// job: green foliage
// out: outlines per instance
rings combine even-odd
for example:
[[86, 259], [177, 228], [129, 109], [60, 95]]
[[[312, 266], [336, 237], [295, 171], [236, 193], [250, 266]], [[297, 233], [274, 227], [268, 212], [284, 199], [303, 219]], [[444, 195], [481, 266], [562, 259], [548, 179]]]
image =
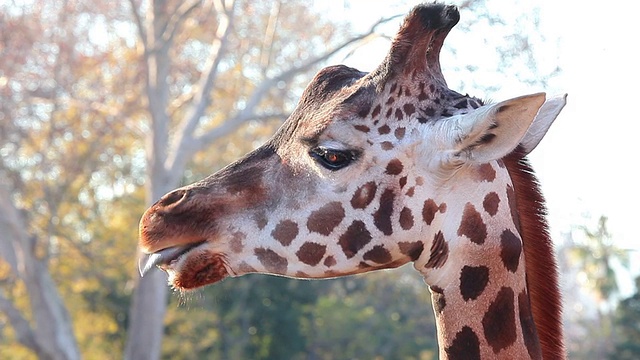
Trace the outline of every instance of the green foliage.
[[166, 330], [163, 351], [163, 358], [198, 359], [202, 358], [241, 359], [372, 359], [376, 358], [399, 359], [427, 359], [435, 356], [437, 350], [434, 320], [427, 288], [412, 268], [324, 281], [309, 281], [262, 275], [250, 275], [228, 280], [196, 292], [173, 297], [166, 320]]
[[610, 359], [623, 360], [632, 360], [640, 358], [640, 277], [637, 277], [635, 282], [636, 288], [636, 293], [620, 302], [615, 312], [613, 322], [617, 335], [614, 341], [615, 348], [609, 356]]
[[616, 246], [610, 233], [607, 226], [607, 217], [601, 216], [598, 220], [596, 229], [592, 230], [585, 225], [578, 228], [584, 235], [584, 241], [575, 245], [571, 250], [572, 259], [583, 276], [586, 281], [585, 286], [595, 295], [598, 302], [604, 303], [610, 300], [618, 291], [618, 284], [614, 267], [616, 265], [621, 265], [624, 269], [629, 269], [629, 250], [620, 248]]
[[607, 217], [601, 215], [594, 226], [590, 224], [577, 226], [577, 231], [568, 238], [571, 246], [568, 250], [569, 260], [577, 272], [578, 279], [590, 299], [590, 303], [579, 303], [584, 312], [581, 317], [574, 319], [574, 325], [581, 328], [579, 332], [573, 334], [574, 338], [569, 348], [572, 357], [579, 358], [604, 358], [613, 351], [616, 342], [627, 331], [616, 326], [615, 314], [621, 310], [616, 310], [616, 305], [622, 306], [622, 302], [618, 304], [619, 292], [618, 278], [620, 274], [615, 271], [620, 268], [628, 270], [630, 251], [617, 246], [613, 240], [613, 235], [608, 231]]

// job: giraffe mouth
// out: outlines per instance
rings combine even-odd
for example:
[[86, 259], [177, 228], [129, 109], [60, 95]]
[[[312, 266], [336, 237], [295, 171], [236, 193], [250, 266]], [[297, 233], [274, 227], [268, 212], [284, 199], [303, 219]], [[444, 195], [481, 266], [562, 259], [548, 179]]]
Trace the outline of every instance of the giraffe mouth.
[[177, 261], [182, 256], [205, 242], [201, 241], [199, 242], [181, 246], [169, 247], [153, 253], [141, 255], [138, 261], [138, 266], [140, 274], [142, 277], [156, 266], [166, 271], [166, 268], [173, 262]]
[[218, 282], [231, 275], [235, 276], [235, 272], [229, 267], [226, 257], [223, 253], [203, 246], [207, 241], [204, 240], [186, 245], [181, 245], [167, 248], [148, 254], [143, 254], [139, 260], [139, 270], [142, 277], [151, 271], [154, 267], [158, 267], [169, 275], [168, 283], [176, 290], [185, 291], [202, 287], [206, 285]]

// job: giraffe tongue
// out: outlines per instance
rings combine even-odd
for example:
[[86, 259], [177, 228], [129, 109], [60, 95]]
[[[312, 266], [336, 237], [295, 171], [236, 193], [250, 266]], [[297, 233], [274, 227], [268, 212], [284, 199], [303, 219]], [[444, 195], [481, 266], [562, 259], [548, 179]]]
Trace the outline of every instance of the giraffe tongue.
[[139, 259], [138, 262], [139, 271], [142, 278], [146, 274], [155, 266], [166, 264], [170, 264], [169, 263], [199, 244], [191, 244], [189, 245], [172, 247], [164, 249], [154, 253], [148, 254], [142, 254]]

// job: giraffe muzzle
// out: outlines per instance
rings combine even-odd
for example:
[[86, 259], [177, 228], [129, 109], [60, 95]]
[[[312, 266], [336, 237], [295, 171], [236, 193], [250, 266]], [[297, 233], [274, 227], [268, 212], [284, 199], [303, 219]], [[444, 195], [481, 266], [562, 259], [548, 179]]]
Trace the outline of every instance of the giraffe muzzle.
[[150, 254], [143, 254], [139, 257], [138, 261], [139, 271], [142, 278], [147, 273], [156, 266], [161, 268], [169, 264], [199, 245], [202, 243], [167, 248]]

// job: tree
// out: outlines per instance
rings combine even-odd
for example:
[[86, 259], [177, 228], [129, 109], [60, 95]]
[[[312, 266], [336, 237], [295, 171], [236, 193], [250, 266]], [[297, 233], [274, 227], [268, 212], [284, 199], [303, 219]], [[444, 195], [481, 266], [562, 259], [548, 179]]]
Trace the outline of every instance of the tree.
[[617, 337], [614, 339], [615, 343], [614, 351], [609, 354], [609, 359], [630, 360], [640, 358], [640, 277], [635, 278], [636, 293], [629, 297], [620, 301], [615, 311], [613, 325], [617, 330]]
[[619, 290], [618, 283], [616, 276], [615, 266], [620, 266], [625, 269], [629, 269], [629, 250], [617, 247], [607, 227], [607, 217], [600, 216], [594, 231], [587, 226], [579, 226], [578, 230], [583, 236], [580, 242], [575, 242], [569, 250], [569, 254], [574, 265], [578, 270], [578, 279], [583, 282], [583, 285], [595, 299], [596, 327], [590, 328], [597, 333], [591, 335], [595, 338], [595, 352], [597, 358], [603, 358], [612, 350], [613, 340], [616, 336], [616, 330], [613, 325], [611, 316], [614, 305], [613, 301]]
[[[127, 358], [158, 358], [161, 352], [177, 357], [217, 354], [224, 358], [266, 358], [296, 356], [308, 351], [319, 357], [329, 357], [331, 344], [315, 334], [353, 339], [339, 350], [355, 354], [366, 348], [373, 354], [407, 354], [429, 348], [430, 335], [415, 338], [420, 347], [399, 347], [392, 352], [382, 346], [370, 348], [366, 338], [351, 336], [359, 326], [346, 320], [355, 315], [381, 341], [401, 343], [401, 339], [383, 333], [386, 327], [407, 338], [412, 330], [432, 334], [411, 320], [430, 315], [423, 285], [413, 284], [422, 296], [403, 286], [393, 287], [398, 275], [374, 274], [383, 291], [359, 278], [313, 283], [266, 277], [246, 277], [186, 296], [169, 296], [162, 273], [138, 282], [134, 261], [137, 222], [146, 205], [182, 183], [195, 181], [237, 158], [267, 137], [289, 112], [312, 73], [328, 59], [363, 42], [388, 18], [375, 22], [361, 34], [352, 34], [347, 26], [333, 23], [315, 12], [311, 1], [185, 1], [169, 0], [113, 2], [33, 0], [23, 5], [13, 1], [0, 6], [0, 237], [0, 357], [73, 359], [81, 357], [109, 358], [124, 351]], [[421, 307], [402, 306], [385, 315], [375, 302], [379, 297], [386, 306], [390, 292], [402, 294], [408, 304], [423, 303]], [[286, 326], [296, 347], [277, 341], [274, 332]], [[195, 304], [189, 311], [172, 307], [164, 317], [168, 297], [174, 306], [181, 302]], [[198, 349], [180, 347], [179, 340], [202, 334], [207, 335], [193, 340]], [[178, 340], [160, 342], [165, 326], [168, 334], [180, 333]], [[333, 326], [319, 319], [335, 316], [343, 326]], [[345, 306], [332, 291], [350, 298], [352, 306]], [[337, 306], [341, 316], [336, 316], [329, 306]], [[407, 320], [398, 328], [395, 318]]]
[[[287, 117], [279, 109], [283, 107], [281, 94], [293, 77], [310, 70], [339, 51], [371, 35], [383, 20], [376, 23], [364, 34], [332, 41], [335, 35], [332, 31], [321, 31], [332, 27], [309, 12], [302, 4], [283, 1], [258, 3], [247, 3], [232, 1], [214, 1], [212, 6], [206, 6], [200, 1], [185, 2], [158, 0], [150, 2], [145, 17], [138, 11], [140, 7], [132, 0], [131, 7], [142, 46], [146, 105], [149, 116], [149, 135], [147, 139], [147, 172], [146, 183], [147, 203], [150, 204], [178, 185], [188, 162], [194, 154], [207, 148], [215, 141], [237, 129], [239, 125], [252, 120]], [[156, 272], [140, 280], [134, 291], [130, 318], [131, 322], [125, 355], [126, 359], [155, 359], [159, 357], [163, 318], [166, 308], [166, 287], [164, 275]], [[226, 69], [239, 71], [249, 95], [239, 96], [224, 103], [214, 102], [219, 92], [230, 91], [222, 86]], [[204, 50], [206, 60], [185, 68], [173, 68], [175, 57], [190, 49], [188, 45]], [[300, 44], [294, 49], [286, 46], [287, 35], [280, 30], [285, 29], [308, 37], [306, 44], [323, 49], [319, 51]], [[191, 34], [191, 43], [177, 41], [181, 31], [187, 32], [197, 25], [197, 29], [216, 29], [206, 33]], [[252, 47], [253, 34], [260, 33], [251, 28], [267, 29], [267, 34], [256, 47]], [[197, 19], [193, 25], [187, 24], [186, 19]], [[305, 29], [295, 28], [295, 24], [304, 24]], [[214, 24], [204, 24], [213, 18]], [[270, 100], [269, 107], [263, 103]]]
[[[160, 274], [136, 287], [136, 301], [129, 315], [124, 311], [130, 304], [126, 282], [134, 277], [134, 240], [137, 219], [145, 205], [140, 187], [147, 173], [147, 204], [181, 182], [187, 162], [199, 157], [211, 169], [229, 161], [216, 155], [205, 157], [198, 152], [244, 125], [258, 135], [266, 119], [283, 119], [300, 85], [295, 76], [309, 73], [332, 55], [374, 33], [375, 25], [369, 32], [350, 37], [348, 29], [317, 18], [310, 7], [301, 2], [201, 2], [157, 1], [142, 5], [135, 3], [54, 2], [42, 0], [23, 5], [3, 3], [0, 13], [0, 93], [0, 195], [0, 251], [0, 325], [7, 321], [11, 327], [0, 326], [4, 338], [23, 345], [42, 359], [78, 359], [82, 350], [90, 349], [95, 356], [107, 357], [123, 350], [125, 327], [131, 327], [127, 357], [159, 356], [167, 289]], [[0, 346], [0, 355], [25, 353], [23, 348]], [[293, 32], [306, 41], [295, 47], [288, 46]], [[249, 151], [249, 145], [237, 145], [225, 153]], [[151, 331], [140, 331], [145, 318], [151, 319]], [[144, 161], [145, 147], [141, 140], [149, 133], [147, 144], [148, 162]]]
[[[128, 59], [120, 53], [105, 53], [76, 27], [78, 17], [96, 15], [96, 11], [104, 16], [115, 17], [118, 11], [109, 7], [89, 7], [79, 3], [76, 11], [67, 3], [51, 3], [36, 1], [28, 5], [3, 4], [0, 14], [0, 55], [3, 60], [0, 64], [0, 200], [0, 248], [3, 261], [0, 296], [0, 307], [14, 331], [12, 337], [42, 359], [79, 359], [80, 352], [68, 306], [79, 298], [73, 296], [75, 283], [66, 258], [74, 258], [80, 262], [99, 257], [89, 251], [88, 241], [93, 237], [89, 224], [100, 219], [102, 209], [96, 204], [114, 192], [109, 191], [110, 185], [130, 186], [125, 173], [129, 170], [122, 146], [129, 143], [132, 134], [118, 121], [120, 116], [130, 116], [132, 102], [126, 97], [128, 88], [114, 82], [119, 63]], [[95, 279], [100, 272], [88, 265], [85, 280]], [[121, 175], [114, 183], [107, 181], [106, 174], [119, 171]], [[115, 154], [123, 154], [119, 162], [114, 161]], [[94, 71], [98, 64], [103, 71]]]

